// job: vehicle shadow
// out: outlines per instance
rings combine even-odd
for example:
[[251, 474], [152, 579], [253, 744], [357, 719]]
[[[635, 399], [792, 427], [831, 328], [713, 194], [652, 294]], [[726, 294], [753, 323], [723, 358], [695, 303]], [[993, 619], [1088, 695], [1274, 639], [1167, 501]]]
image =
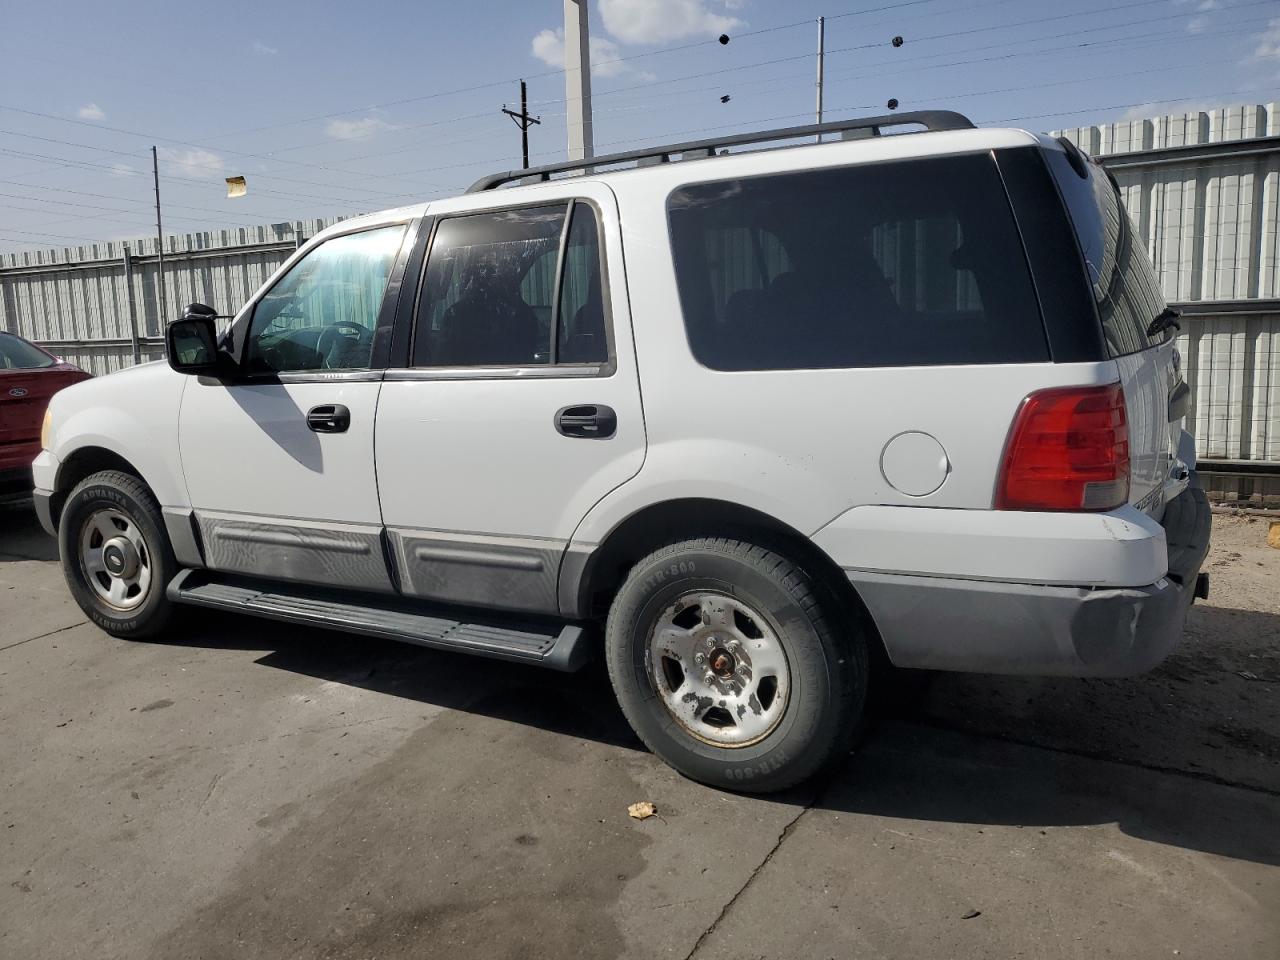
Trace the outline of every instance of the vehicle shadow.
[[21, 560], [53, 561], [58, 559], [58, 550], [56, 541], [46, 533], [40, 525], [29, 496], [0, 498], [0, 564]]
[[[1036, 828], [1116, 824], [1127, 834], [1161, 844], [1272, 865], [1280, 865], [1280, 797], [1273, 793], [1226, 787], [1199, 779], [953, 729], [928, 716], [921, 703], [929, 698], [929, 675], [894, 673], [861, 746], [821, 790], [803, 786], [770, 799], [829, 810], [907, 820]], [[264, 651], [260, 665], [477, 715], [499, 719], [630, 750], [645, 750], [628, 726], [613, 697], [604, 665], [596, 661], [577, 674], [566, 674], [366, 638], [254, 620], [202, 613], [198, 625], [167, 641], [174, 644]]]
[[638, 751], [644, 749], [617, 707], [603, 662], [594, 661], [573, 675], [518, 664], [414, 646], [408, 644], [206, 610], [184, 612], [181, 628], [168, 634], [163, 642], [171, 645], [261, 651], [260, 665], [428, 704], [527, 725], [573, 737]]

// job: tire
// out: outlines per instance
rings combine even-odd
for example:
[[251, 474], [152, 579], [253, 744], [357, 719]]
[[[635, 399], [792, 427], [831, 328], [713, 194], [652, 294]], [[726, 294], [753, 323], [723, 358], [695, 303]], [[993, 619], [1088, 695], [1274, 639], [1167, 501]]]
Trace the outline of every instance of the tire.
[[[779, 791], [812, 777], [848, 753], [867, 705], [868, 643], [864, 631], [824, 585], [791, 560], [767, 548], [733, 539], [701, 538], [667, 545], [634, 565], [611, 605], [606, 632], [606, 654], [610, 678], [624, 714], [645, 745], [686, 777], [714, 786], [752, 793]], [[770, 697], [768, 676], [774, 676]]]
[[86, 615], [107, 633], [120, 638], [143, 638], [158, 635], [170, 621], [174, 606], [166, 597], [166, 587], [178, 571], [159, 505], [148, 487], [134, 475], [110, 469], [89, 476], [73, 489], [63, 507], [59, 524], [59, 548], [64, 577], [73, 596]]

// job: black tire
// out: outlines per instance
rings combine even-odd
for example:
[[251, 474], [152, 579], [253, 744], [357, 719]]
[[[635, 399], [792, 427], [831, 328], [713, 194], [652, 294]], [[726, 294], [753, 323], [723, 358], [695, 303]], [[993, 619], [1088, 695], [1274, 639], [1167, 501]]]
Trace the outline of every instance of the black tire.
[[[120, 638], [143, 638], [155, 636], [165, 628], [172, 616], [174, 606], [166, 595], [166, 587], [178, 571], [159, 505], [149, 488], [138, 477], [116, 470], [108, 470], [91, 475], [75, 487], [65, 500], [59, 524], [59, 548], [63, 573], [72, 595], [86, 615], [107, 633]], [[149, 584], [129, 609], [116, 609], [93, 588], [82, 558], [81, 537], [86, 525], [100, 511], [105, 509], [117, 512], [135, 524], [145, 546], [145, 556], [149, 572]]]
[[[801, 783], [848, 754], [867, 705], [868, 645], [863, 627], [844, 611], [832, 592], [799, 565], [771, 549], [733, 539], [700, 538], [667, 545], [635, 564], [613, 601], [607, 622], [606, 653], [610, 677], [622, 710], [636, 733], [653, 752], [687, 777], [710, 785], [750, 793], [774, 792]], [[662, 614], [698, 591], [714, 592], [744, 603], [763, 614], [786, 655], [790, 689], [781, 717], [763, 738], [742, 746], [720, 746], [695, 735], [671, 713], [658, 691], [649, 666], [649, 639]]]

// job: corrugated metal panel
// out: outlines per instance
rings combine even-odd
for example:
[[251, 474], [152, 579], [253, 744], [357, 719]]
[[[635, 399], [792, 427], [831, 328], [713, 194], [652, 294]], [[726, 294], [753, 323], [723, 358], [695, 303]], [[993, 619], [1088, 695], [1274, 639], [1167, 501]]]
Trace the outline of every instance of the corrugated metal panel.
[[[160, 338], [163, 329], [157, 294], [156, 240], [152, 239], [130, 243], [104, 243], [65, 249], [0, 255], [0, 328], [42, 343], [52, 343], [55, 352], [99, 375], [132, 363], [130, 295], [139, 338]], [[298, 236], [310, 236], [338, 220], [314, 220], [165, 237], [165, 293], [168, 313], [174, 316], [189, 302], [205, 302], [231, 312], [239, 308], [292, 253]], [[131, 285], [126, 279], [125, 252], [132, 256]], [[143, 360], [153, 358], [158, 351], [149, 347], [142, 350]]]
[[1280, 461], [1280, 312], [1270, 314], [1185, 317], [1178, 346], [1184, 358], [1184, 371], [1192, 390], [1192, 406], [1186, 424], [1196, 438], [1201, 457]]

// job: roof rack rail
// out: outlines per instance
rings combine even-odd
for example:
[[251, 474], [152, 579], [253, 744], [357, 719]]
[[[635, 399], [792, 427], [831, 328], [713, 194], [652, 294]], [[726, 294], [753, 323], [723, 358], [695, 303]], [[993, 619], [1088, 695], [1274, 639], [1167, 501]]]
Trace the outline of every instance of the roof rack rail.
[[528, 180], [547, 182], [556, 174], [578, 171], [589, 173], [601, 167], [630, 162], [642, 165], [670, 162], [673, 155], [697, 154], [703, 157], [714, 156], [719, 149], [747, 144], [758, 144], [830, 133], [866, 131], [865, 136], [880, 136], [882, 128], [901, 126], [922, 126], [927, 131], [974, 129], [974, 123], [955, 111], [921, 111], [784, 128], [641, 149], [575, 161], [491, 174], [473, 183], [466, 192], [473, 193], [494, 189], [504, 184]]

